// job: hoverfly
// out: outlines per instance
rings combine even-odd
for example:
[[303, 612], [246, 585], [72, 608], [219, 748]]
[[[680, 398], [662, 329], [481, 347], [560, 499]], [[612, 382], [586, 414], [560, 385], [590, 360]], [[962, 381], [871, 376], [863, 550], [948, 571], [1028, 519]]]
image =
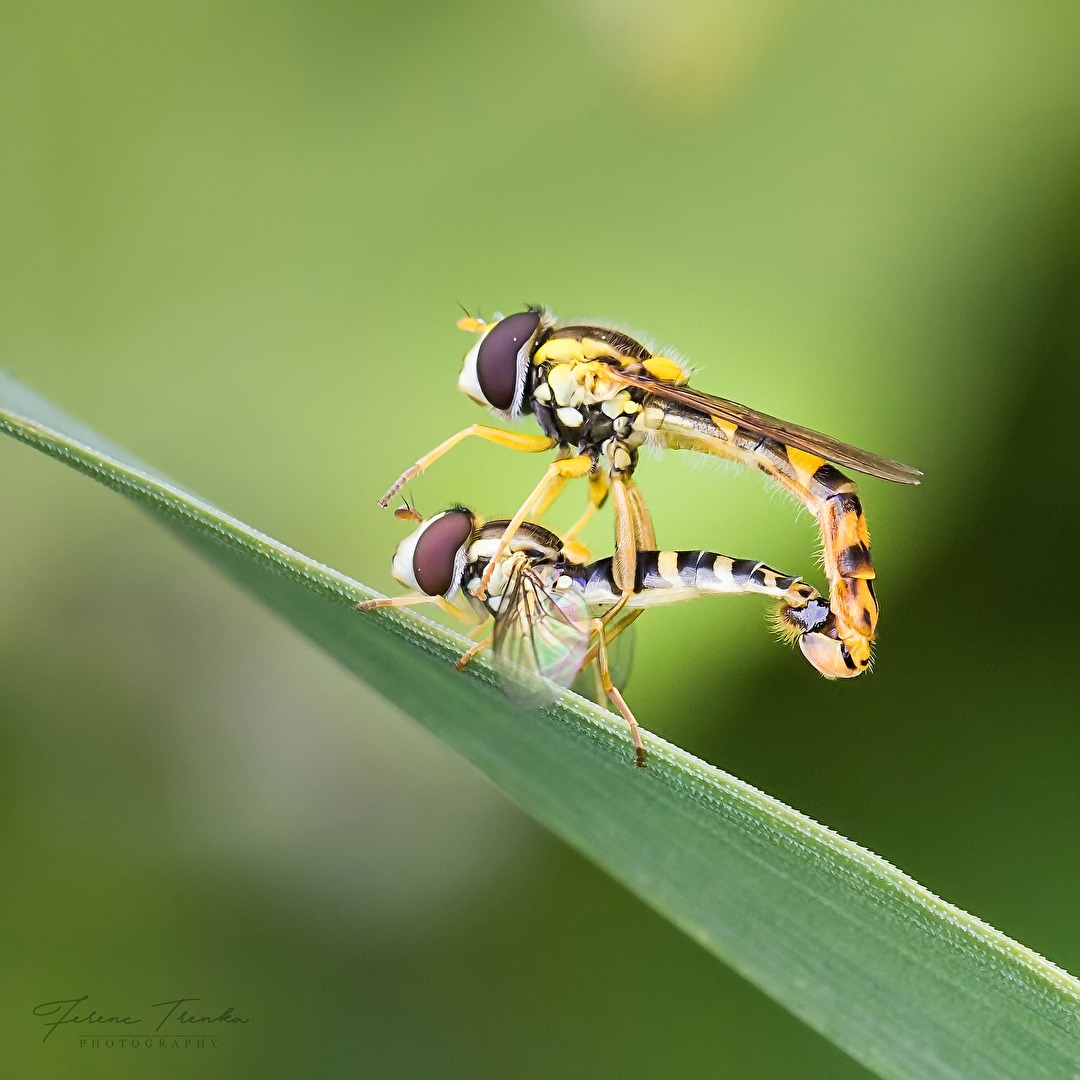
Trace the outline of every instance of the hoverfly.
[[[523, 702], [538, 702], [555, 687], [568, 687], [578, 674], [595, 662], [601, 689], [628, 723], [634, 744], [636, 765], [645, 766], [645, 754], [637, 722], [612, 679], [607, 647], [648, 607], [714, 594], [757, 593], [780, 601], [776, 627], [790, 640], [798, 640], [802, 652], [818, 671], [830, 678], [856, 676], [844, 659], [836, 621], [827, 603], [812, 585], [756, 562], [705, 551], [638, 551], [636, 577], [628, 594], [616, 583], [614, 558], [588, 562], [583, 548], [530, 521], [524, 522], [503, 542], [509, 519], [484, 520], [464, 507], [452, 507], [424, 521], [411, 507], [397, 511], [399, 517], [420, 523], [397, 547], [391, 568], [396, 581], [416, 591], [406, 596], [368, 600], [357, 605], [358, 610], [432, 603], [483, 630], [490, 619], [492, 633], [463, 654], [456, 665], [462, 670], [482, 648], [492, 643], [496, 665], [509, 696]], [[483, 600], [476, 595], [477, 584], [486, 576], [489, 583]], [[604, 619], [617, 605], [623, 609], [616, 621]]]
[[[594, 324], [561, 324], [543, 307], [532, 307], [489, 323], [466, 315], [457, 326], [481, 336], [465, 358], [458, 388], [506, 420], [532, 413], [544, 434], [525, 434], [474, 423], [445, 441], [404, 472], [379, 501], [385, 507], [399, 489], [463, 439], [474, 436], [526, 453], [557, 449], [556, 459], [507, 525], [495, 555], [500, 555], [527, 517], [540, 517], [570, 477], [587, 476], [590, 500], [583, 516], [565, 535], [570, 539], [611, 494], [615, 512], [615, 551], [612, 575], [624, 604], [632, 594], [638, 552], [657, 548], [652, 521], [633, 476], [640, 446], [646, 442], [664, 449], [692, 450], [733, 460], [761, 471], [813, 512], [822, 538], [829, 597], [843, 660], [853, 675], [869, 668], [879, 614], [868, 530], [855, 483], [837, 469], [838, 465], [896, 483], [919, 484], [920, 470], [840, 442], [832, 437], [688, 387], [690, 369], [672, 357], [656, 354], [621, 330]], [[475, 586], [480, 597], [489, 586], [497, 556]]]

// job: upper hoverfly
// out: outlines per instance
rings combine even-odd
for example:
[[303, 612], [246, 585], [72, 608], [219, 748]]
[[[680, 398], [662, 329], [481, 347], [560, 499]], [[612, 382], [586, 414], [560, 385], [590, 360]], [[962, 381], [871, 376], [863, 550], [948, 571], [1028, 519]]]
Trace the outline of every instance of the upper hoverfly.
[[[516, 701], [542, 701], [551, 685], [567, 688], [588, 665], [595, 663], [602, 691], [630, 725], [637, 766], [645, 766], [645, 754], [637, 722], [614, 682], [608, 659], [608, 645], [628, 628], [644, 608], [711, 594], [757, 593], [781, 601], [776, 622], [783, 636], [797, 641], [806, 658], [827, 677], [847, 677], [853, 674], [843, 660], [835, 619], [828, 605], [812, 585], [756, 562], [705, 551], [638, 551], [637, 576], [628, 596], [615, 582], [613, 558], [586, 563], [584, 550], [531, 521], [523, 522], [503, 545], [508, 519], [485, 521], [464, 507], [453, 507], [425, 520], [408, 507], [397, 514], [420, 524], [397, 548], [391, 569], [395, 579], [416, 592], [402, 597], [368, 600], [357, 605], [359, 610], [432, 603], [481, 627], [491, 618], [493, 634], [466, 652], [457, 663], [460, 670], [490, 642], [504, 686]], [[485, 575], [490, 583], [482, 601], [474, 593]], [[618, 605], [621, 609], [617, 619], [604, 621]]]
[[[650, 516], [633, 477], [640, 445], [647, 442], [665, 449], [689, 449], [733, 460], [760, 470], [793, 495], [814, 514], [822, 538], [830, 601], [844, 662], [852, 675], [868, 669], [878, 618], [869, 535], [855, 483], [834, 467], [840, 465], [896, 483], [918, 484], [921, 471], [840, 442], [831, 437], [688, 387], [690, 371], [676, 359], [656, 354], [621, 330], [594, 324], [561, 324], [546, 308], [534, 307], [489, 323], [467, 315], [457, 325], [481, 336], [465, 358], [458, 388], [505, 419], [532, 413], [544, 433], [531, 435], [475, 424], [446, 440], [403, 473], [379, 502], [385, 507], [400, 488], [463, 439], [473, 435], [519, 451], [540, 452], [557, 448], [557, 458], [506, 527], [496, 553], [503, 551], [526, 517], [540, 517], [570, 477], [585, 476], [589, 482], [589, 502], [585, 513], [566, 535], [570, 539], [610, 494], [615, 508], [614, 579], [624, 604], [632, 593], [638, 552], [658, 546]], [[476, 586], [480, 597], [489, 586], [494, 558]]]

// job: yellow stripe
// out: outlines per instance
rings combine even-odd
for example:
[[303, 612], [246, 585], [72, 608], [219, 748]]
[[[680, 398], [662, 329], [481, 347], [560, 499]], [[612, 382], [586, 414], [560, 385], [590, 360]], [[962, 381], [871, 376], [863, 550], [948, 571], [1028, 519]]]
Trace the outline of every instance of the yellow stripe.
[[600, 357], [610, 358], [619, 356], [617, 352], [606, 342], [599, 339], [584, 337], [580, 343], [581, 351], [585, 359], [591, 361]]
[[727, 587], [731, 587], [733, 583], [733, 560], [725, 556], [717, 556], [713, 565], [713, 573], [722, 584]]
[[642, 362], [644, 368], [655, 378], [663, 382], [677, 385], [687, 382], [688, 374], [683, 367], [671, 358], [657, 355]]
[[680, 584], [677, 561], [677, 552], [666, 550], [660, 552], [658, 558], [658, 571], [660, 575], [665, 581], [674, 586]]
[[710, 415], [710, 419], [724, 434], [729, 440], [733, 439], [738, 429], [736, 424], [714, 415]]
[[820, 456], [805, 452], [794, 447], [786, 446], [785, 448], [787, 457], [798, 473], [800, 481], [804, 487], [809, 487], [811, 479], [815, 472], [826, 462]]
[[533, 363], [538, 364], [549, 362], [579, 363], [584, 361], [584, 357], [581, 342], [572, 338], [548, 339], [534, 354]]

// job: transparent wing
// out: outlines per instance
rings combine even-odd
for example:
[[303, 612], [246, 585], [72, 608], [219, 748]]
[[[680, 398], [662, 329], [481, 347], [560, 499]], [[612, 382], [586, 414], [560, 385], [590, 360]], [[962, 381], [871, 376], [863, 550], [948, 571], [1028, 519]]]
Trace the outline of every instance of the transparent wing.
[[613, 682], [620, 690], [624, 690], [630, 679], [636, 648], [636, 628], [632, 625], [628, 625], [607, 647], [609, 671]]
[[588, 608], [581, 592], [576, 589], [554, 589], [521, 558], [511, 569], [494, 624], [493, 649], [501, 683], [508, 696], [519, 704], [536, 705], [552, 700], [560, 689], [571, 685], [587, 654], [591, 633]]
[[841, 442], [828, 435], [774, 417], [738, 403], [644, 375], [631, 373], [613, 367], [611, 377], [614, 382], [643, 390], [656, 397], [728, 422], [859, 472], [897, 483], [918, 484], [922, 475], [921, 471], [896, 461]]

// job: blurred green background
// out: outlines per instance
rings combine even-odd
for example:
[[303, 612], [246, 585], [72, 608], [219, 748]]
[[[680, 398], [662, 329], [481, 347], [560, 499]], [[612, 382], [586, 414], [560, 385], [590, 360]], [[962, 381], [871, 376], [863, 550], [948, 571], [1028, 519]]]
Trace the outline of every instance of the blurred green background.
[[[672, 343], [700, 369], [695, 384], [914, 464], [927, 474], [918, 490], [864, 481], [883, 611], [877, 671], [851, 685], [827, 684], [768, 634], [760, 604], [720, 600], [660, 611], [641, 622], [630, 700], [642, 723], [881, 853], [931, 888], [1075, 972], [1080, 970], [1076, 689], [1072, 577], [1078, 553], [1074, 445], [1080, 352], [1080, 9], [1062, 3], [865, 6], [790, 0], [410, 5], [326, 2], [46, 5], [10, 0], [0, 10], [0, 363], [101, 432], [259, 529], [390, 592], [389, 557], [404, 528], [374, 502], [402, 466], [482, 413], [454, 389], [467, 338], [454, 328], [459, 303], [487, 314], [541, 300], [563, 315], [604, 315]], [[23, 447], [0, 445], [1, 975], [0, 1043], [15, 1075], [43, 1076], [858, 1077], [865, 1072], [511, 807], [483, 778], [270, 617], [127, 503]], [[806, 574], [819, 574], [813, 523], [751, 475], [669, 454], [638, 471], [665, 546], [708, 546]], [[83, 1050], [66, 1030], [44, 1043], [34, 1004], [86, 994], [100, 1011], [134, 1011], [180, 995], [251, 1017], [212, 1051]], [[491, 515], [510, 512], [538, 476], [538, 460], [482, 445], [462, 447], [410, 489], [425, 513], [460, 499]], [[549, 520], [568, 525], [582, 504], [568, 495]], [[610, 543], [606, 518], [586, 536], [599, 554]]]

